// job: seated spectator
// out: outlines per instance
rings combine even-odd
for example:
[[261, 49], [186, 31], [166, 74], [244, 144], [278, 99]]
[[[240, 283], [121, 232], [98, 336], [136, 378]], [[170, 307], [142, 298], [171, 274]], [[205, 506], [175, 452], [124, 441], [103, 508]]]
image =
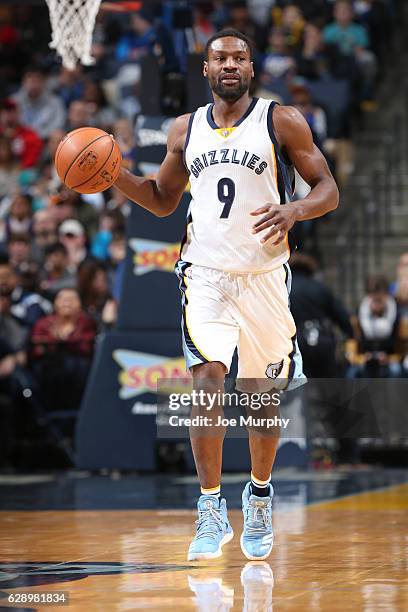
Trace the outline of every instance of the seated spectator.
[[211, 15], [214, 8], [210, 2], [199, 2], [194, 5], [193, 10], [193, 27], [195, 47], [194, 50], [195, 53], [203, 54], [204, 52], [205, 46], [208, 40], [215, 32], [215, 28], [211, 19]]
[[289, 50], [294, 51], [299, 48], [302, 40], [302, 37], [305, 24], [302, 13], [297, 3], [291, 2], [283, 8], [280, 26], [285, 34], [286, 44]]
[[121, 118], [116, 121], [114, 125], [113, 132], [115, 139], [119, 146], [122, 154], [122, 164], [131, 171], [135, 171], [136, 144], [134, 131], [129, 120], [124, 118]]
[[19, 273], [11, 267], [8, 257], [4, 255], [0, 257], [0, 295], [9, 297], [11, 301], [10, 314], [20, 323], [27, 328], [31, 328], [37, 320], [50, 312], [53, 309], [50, 303], [35, 292], [25, 290]]
[[112, 239], [109, 245], [109, 258], [108, 263], [112, 268], [116, 268], [118, 264], [119, 264], [125, 259], [126, 255], [126, 246], [125, 231], [117, 231], [112, 234]]
[[264, 26], [257, 25], [252, 18], [246, 0], [236, 0], [227, 5], [228, 15], [228, 20], [224, 27], [235, 29], [243, 33], [256, 43], [256, 53], [262, 52], [265, 50], [267, 33]]
[[265, 51], [267, 44], [268, 33], [266, 27], [257, 25], [251, 18], [249, 10], [245, 1], [237, 1], [228, 6], [227, 4], [228, 18], [224, 26], [226, 28], [230, 28], [235, 29], [243, 33], [256, 43], [253, 52], [253, 59], [256, 77], [261, 68], [262, 64], [262, 56]]
[[391, 285], [390, 290], [396, 300], [398, 309], [398, 313], [400, 321], [398, 337], [398, 353], [403, 357], [403, 363], [404, 375], [407, 375], [408, 371], [408, 253], [403, 253], [400, 257], [398, 262], [397, 269], [396, 281]]
[[14, 354], [19, 357], [20, 362], [24, 362], [24, 352], [26, 348], [26, 344], [28, 339], [28, 329], [20, 323], [12, 314], [11, 310], [12, 306], [11, 296], [2, 292], [0, 294], [0, 339], [7, 341], [10, 346], [13, 353]]
[[115, 83], [117, 87], [116, 98], [116, 105], [121, 116], [127, 119], [133, 124], [137, 115], [141, 112], [140, 98], [141, 88], [141, 68], [139, 64], [132, 64], [128, 63], [123, 65], [118, 71]]
[[100, 218], [100, 225], [99, 230], [92, 242], [91, 247], [91, 255], [97, 259], [104, 260], [109, 259], [109, 246], [113, 236], [115, 233], [124, 231], [125, 220], [123, 215], [118, 209], [110, 210], [103, 213]]
[[266, 24], [270, 21], [272, 11], [272, 7], [276, 4], [276, 0], [247, 0], [247, 4], [250, 16], [254, 23], [260, 26], [264, 26]]
[[56, 294], [53, 313], [38, 320], [33, 329], [30, 338], [31, 347], [30, 356], [30, 361], [45, 407], [50, 410], [78, 408], [85, 386], [92, 358], [96, 333], [96, 325], [93, 319], [89, 317], [83, 312], [77, 290], [73, 288], [63, 288]]
[[108, 214], [103, 214], [101, 217], [100, 229], [95, 236], [92, 242], [90, 252], [92, 256], [99, 260], [104, 260], [108, 259], [109, 255], [109, 246], [112, 239], [112, 235], [111, 220]]
[[41, 262], [43, 261], [46, 248], [57, 241], [57, 225], [51, 209], [45, 208], [34, 213], [33, 218], [32, 235], [33, 233], [33, 255], [36, 261]]
[[54, 302], [54, 312], [38, 320], [33, 329], [30, 338], [33, 345], [33, 355], [39, 357], [57, 351], [61, 343], [66, 351], [72, 355], [76, 355], [88, 361], [92, 358], [96, 331], [94, 320], [83, 312], [78, 292], [75, 288], [63, 288], [57, 292]]
[[115, 48], [129, 21], [129, 16], [127, 13], [123, 19], [111, 14], [109, 10], [105, 11], [105, 4], [102, 2], [96, 17], [92, 39], [91, 56], [95, 58], [96, 63], [92, 70], [92, 74], [102, 81], [116, 79], [118, 66], [115, 56]]
[[405, 372], [408, 373], [408, 277], [406, 276], [398, 281], [398, 286], [395, 294], [395, 298], [397, 302], [398, 310], [400, 321], [398, 343], [398, 351], [403, 357], [403, 363]]
[[22, 122], [35, 130], [42, 139], [46, 139], [53, 130], [63, 127], [65, 120], [65, 109], [63, 103], [59, 97], [49, 92], [47, 88], [47, 84], [44, 72], [38, 67], [33, 66], [27, 68], [24, 75], [21, 88], [14, 97], [20, 109]]
[[59, 190], [59, 193], [55, 201], [56, 206], [53, 208], [57, 223], [61, 223], [65, 220], [72, 218], [76, 219], [81, 223], [85, 230], [87, 238], [91, 240], [98, 230], [99, 222], [99, 216], [95, 207], [91, 204], [80, 194], [62, 185]]
[[[295, 4], [298, 6], [304, 18], [308, 22], [313, 21], [319, 25], [319, 27], [325, 24], [331, 16], [332, 10], [332, 4], [335, 0], [296, 0]], [[281, 5], [282, 1], [278, 0]]]
[[64, 130], [56, 130], [51, 133], [46, 146], [43, 152], [42, 158], [38, 166], [39, 177], [30, 188], [30, 193], [33, 197], [33, 209], [35, 213], [45, 210], [49, 211], [49, 216], [54, 218], [54, 222], [56, 223], [55, 207], [53, 206], [57, 199], [55, 195], [61, 185], [55, 166], [54, 161], [56, 150], [65, 134]]
[[5, 219], [5, 231], [6, 239], [9, 239], [12, 234], [26, 234], [31, 235], [33, 222], [32, 217], [32, 198], [29, 194], [17, 193], [14, 197], [11, 202], [10, 210]]
[[261, 83], [273, 92], [274, 82], [277, 78], [279, 80], [291, 78], [296, 73], [296, 64], [286, 45], [284, 33], [281, 29], [273, 29], [269, 37], [269, 45], [264, 58], [262, 68]]
[[112, 296], [109, 286], [109, 277], [105, 266], [100, 262], [90, 259], [88, 259], [79, 266], [77, 279], [78, 289], [85, 312], [96, 320], [100, 329], [111, 326], [116, 321], [117, 315], [116, 303]]
[[68, 108], [67, 116], [66, 121], [64, 127], [65, 132], [69, 132], [84, 126], [91, 124], [91, 117], [90, 110], [87, 104], [82, 100], [73, 100], [70, 104]]
[[59, 239], [66, 249], [68, 257], [68, 267], [71, 271], [75, 271], [79, 265], [87, 256], [87, 250], [86, 245], [87, 241], [84, 228], [80, 222], [75, 219], [66, 219], [61, 225], [59, 229]]
[[128, 199], [120, 190], [113, 186], [109, 191], [109, 195], [110, 197], [106, 204], [107, 210], [120, 210], [120, 211], [125, 219], [130, 215], [131, 211], [131, 205]]
[[380, 277], [369, 280], [366, 295], [361, 302], [358, 311], [357, 324], [357, 347], [349, 346], [349, 358], [352, 364], [348, 376], [353, 377], [376, 377], [397, 376], [401, 373], [400, 357], [396, 352], [399, 328], [399, 317], [396, 300], [388, 293], [388, 283], [386, 279]]
[[19, 179], [21, 170], [18, 159], [13, 152], [12, 148], [11, 139], [0, 135], [0, 200], [17, 189]]
[[[320, 107], [314, 104], [309, 87], [306, 81], [302, 77], [297, 77], [290, 82], [289, 90], [292, 96], [292, 105], [299, 110], [306, 120], [311, 130], [315, 144], [323, 151], [333, 173], [335, 170], [335, 165], [334, 160], [329, 153], [327, 134], [327, 119], [325, 111]], [[320, 254], [319, 247], [318, 233], [319, 219], [306, 220], [296, 224], [294, 231], [296, 237], [303, 249], [307, 248], [308, 252], [314, 255], [319, 259]], [[311, 189], [296, 170], [296, 198], [301, 199], [307, 196]]]
[[369, 44], [368, 34], [365, 28], [352, 20], [354, 16], [352, 3], [347, 0], [337, 0], [334, 9], [334, 21], [326, 26], [323, 33], [325, 42], [329, 44], [337, 44], [344, 54], [358, 54], [362, 50], [368, 48]]
[[161, 67], [164, 72], [169, 72], [178, 68], [178, 64], [171, 35], [165, 27], [161, 24], [155, 24], [153, 15], [145, 7], [139, 11], [131, 13], [130, 20], [130, 30], [120, 38], [116, 47], [116, 59], [121, 63], [140, 61], [142, 57], [149, 55], [153, 55], [158, 58]]
[[36, 131], [27, 125], [23, 125], [20, 119], [20, 115], [17, 102], [11, 98], [7, 98], [0, 103], [0, 135], [7, 137], [10, 141], [12, 150], [20, 165], [23, 169], [35, 167], [40, 158], [43, 147], [43, 143], [40, 137]]
[[33, 261], [23, 262], [16, 268], [16, 272], [19, 280], [20, 285], [24, 292], [28, 294], [33, 294], [38, 292], [39, 288], [39, 267], [37, 263]]
[[362, 100], [371, 100], [373, 96], [373, 90], [374, 82], [377, 70], [377, 62], [375, 56], [369, 49], [369, 39], [367, 31], [363, 26], [353, 22], [354, 17], [352, 4], [347, 0], [337, 0], [334, 9], [334, 22], [326, 26], [323, 31], [324, 41], [330, 45], [336, 45], [344, 56], [353, 56], [358, 65], [363, 77], [363, 82], [361, 90], [361, 96]]
[[397, 302], [399, 311], [401, 316], [408, 318], [408, 277], [402, 277], [399, 282], [395, 294], [395, 298]]
[[79, 99], [82, 97], [84, 87], [81, 64], [79, 64], [72, 70], [68, 69], [63, 66], [61, 66], [56, 83], [53, 88], [54, 93], [64, 102], [66, 108], [68, 108], [72, 101]]
[[18, 269], [21, 265], [30, 263], [32, 259], [32, 255], [31, 242], [29, 235], [25, 234], [11, 234], [8, 241], [7, 245], [10, 265], [15, 269]]
[[62, 185], [59, 180], [59, 186], [56, 192], [49, 196], [46, 210], [49, 210], [57, 227], [64, 221], [68, 219], [76, 217], [76, 208], [74, 205], [74, 196], [71, 196], [71, 190]]
[[76, 276], [74, 272], [70, 270], [68, 252], [65, 246], [61, 243], [57, 243], [46, 246], [45, 253], [45, 258], [40, 286], [42, 292], [47, 299], [53, 300], [60, 289], [65, 288], [76, 288]]
[[327, 59], [324, 47], [321, 30], [315, 25], [308, 22], [305, 26], [302, 46], [296, 54], [297, 71], [298, 75], [309, 79], [320, 79], [328, 72]]
[[41, 175], [54, 184], [58, 186], [60, 182], [54, 164], [55, 154], [60, 143], [66, 134], [65, 130], [57, 129], [51, 132], [48, 139], [40, 161], [40, 165]]
[[111, 131], [117, 116], [117, 114], [114, 108], [108, 104], [104, 92], [100, 83], [96, 81], [91, 81], [89, 80], [85, 82], [83, 94], [81, 99], [85, 104], [87, 108], [87, 112], [90, 118], [90, 124], [107, 131]]
[[396, 273], [396, 280], [390, 287], [390, 292], [396, 297], [400, 294], [400, 286], [405, 285], [408, 280], [408, 252], [404, 252], [399, 258]]
[[292, 98], [292, 103], [302, 114], [305, 118], [313, 134], [314, 141], [319, 148], [323, 151], [326, 138], [327, 138], [327, 120], [325, 111], [320, 107], [314, 104], [312, 98], [311, 93], [306, 81], [304, 79], [297, 77], [291, 81], [289, 88]]
[[295, 55], [298, 75], [308, 79], [317, 80], [321, 79], [329, 75], [336, 79], [344, 79], [349, 81], [358, 85], [359, 71], [354, 55], [344, 54], [336, 44], [325, 44], [323, 40], [322, 30], [316, 25], [312, 23], [307, 23], [304, 29], [304, 33], [302, 45]]

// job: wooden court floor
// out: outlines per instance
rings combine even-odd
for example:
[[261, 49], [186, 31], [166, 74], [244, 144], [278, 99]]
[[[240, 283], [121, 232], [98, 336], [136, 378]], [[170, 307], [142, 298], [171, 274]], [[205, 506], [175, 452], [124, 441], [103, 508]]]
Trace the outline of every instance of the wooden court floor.
[[186, 562], [186, 552], [192, 534], [195, 515], [192, 511], [6, 511], [0, 512], [0, 547], [1, 553], [0, 580], [0, 609], [8, 609], [7, 596], [12, 593], [65, 591], [69, 596], [69, 604], [65, 606], [20, 605], [19, 610], [47, 610], [104, 611], [149, 609], [155, 611], [178, 610], [266, 612], [272, 610], [316, 611], [391, 612], [408, 610], [408, 485], [404, 484], [283, 512], [274, 511], [275, 547], [267, 563], [247, 563], [240, 550], [241, 514], [237, 509], [229, 513], [236, 534], [219, 560], [196, 563]]

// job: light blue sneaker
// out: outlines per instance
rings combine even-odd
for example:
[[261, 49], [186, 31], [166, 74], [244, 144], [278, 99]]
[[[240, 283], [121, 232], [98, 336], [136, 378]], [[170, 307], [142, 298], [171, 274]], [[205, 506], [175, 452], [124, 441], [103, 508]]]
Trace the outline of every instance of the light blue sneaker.
[[242, 551], [249, 560], [264, 560], [270, 555], [273, 544], [272, 515], [272, 506], [273, 488], [270, 484], [270, 495], [267, 497], [261, 497], [251, 494], [250, 489], [250, 483], [248, 483], [245, 488], [242, 495], [242, 501], [244, 520], [244, 528], [240, 542]]
[[222, 546], [231, 540], [233, 536], [233, 531], [227, 516], [226, 499], [219, 500], [217, 497], [209, 495], [201, 495], [197, 503], [198, 515], [196, 535], [189, 548], [188, 557], [189, 561], [196, 560], [217, 558], [222, 555]]

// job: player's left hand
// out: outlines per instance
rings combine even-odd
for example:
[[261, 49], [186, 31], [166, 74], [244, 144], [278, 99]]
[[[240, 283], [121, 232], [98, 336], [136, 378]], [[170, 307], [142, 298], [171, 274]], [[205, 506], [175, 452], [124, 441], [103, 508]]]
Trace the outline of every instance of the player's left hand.
[[261, 243], [264, 243], [272, 237], [278, 234], [276, 239], [272, 245], [276, 245], [283, 241], [287, 233], [293, 226], [297, 219], [296, 208], [293, 204], [283, 206], [275, 204], [269, 204], [258, 209], [250, 213], [253, 216], [263, 215], [261, 219], [254, 224], [251, 233], [256, 234], [269, 228], [271, 228], [271, 230], [265, 234], [261, 240]]

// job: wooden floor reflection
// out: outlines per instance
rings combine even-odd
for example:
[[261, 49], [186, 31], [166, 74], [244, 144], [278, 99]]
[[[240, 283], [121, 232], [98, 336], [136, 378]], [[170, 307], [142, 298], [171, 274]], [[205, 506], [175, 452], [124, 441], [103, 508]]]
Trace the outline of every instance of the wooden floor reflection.
[[237, 510], [230, 513], [235, 535], [221, 559], [200, 564], [186, 561], [186, 551], [193, 532], [194, 514], [190, 511], [72, 511], [0, 512], [0, 543], [1, 555], [0, 578], [1, 606], [7, 607], [6, 594], [21, 591], [67, 591], [71, 601], [67, 607], [47, 606], [46, 610], [104, 611], [149, 609], [157, 611], [175, 609], [180, 610], [265, 612], [271, 610], [288, 610], [344, 612], [348, 610], [370, 612], [381, 610], [388, 612], [408, 610], [408, 485], [401, 485], [386, 490], [366, 493], [285, 512], [278, 510], [273, 514], [276, 538], [273, 552], [267, 564], [247, 564], [240, 550], [241, 513]]

